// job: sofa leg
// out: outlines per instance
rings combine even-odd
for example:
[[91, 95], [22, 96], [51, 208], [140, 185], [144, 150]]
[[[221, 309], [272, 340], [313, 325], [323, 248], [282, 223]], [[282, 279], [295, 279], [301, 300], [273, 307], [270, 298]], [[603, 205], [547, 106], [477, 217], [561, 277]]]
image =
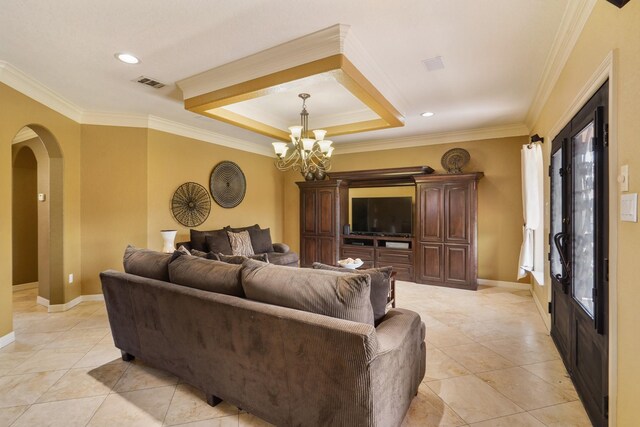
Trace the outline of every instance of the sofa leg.
[[207, 395], [207, 403], [212, 407], [214, 407], [223, 401], [221, 399], [214, 395]]
[[122, 359], [123, 361], [128, 362], [133, 361], [135, 358], [135, 356], [124, 351], [121, 351]]

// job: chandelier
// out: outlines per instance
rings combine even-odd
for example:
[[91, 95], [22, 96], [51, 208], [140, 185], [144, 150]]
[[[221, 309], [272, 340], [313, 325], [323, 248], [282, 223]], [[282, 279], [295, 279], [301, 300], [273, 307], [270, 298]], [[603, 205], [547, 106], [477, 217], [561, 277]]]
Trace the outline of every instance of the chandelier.
[[306, 109], [306, 100], [311, 96], [305, 92], [298, 95], [302, 100], [302, 110], [300, 114], [300, 126], [293, 126], [289, 127], [291, 144], [283, 142], [272, 142], [277, 159], [275, 163], [276, 167], [281, 171], [286, 171], [292, 169], [300, 172], [306, 181], [320, 180], [324, 179], [327, 171], [331, 169], [330, 159], [334, 148], [331, 147], [332, 141], [324, 140], [327, 131], [321, 129], [313, 130], [314, 137], [310, 138], [308, 127], [308, 113]]

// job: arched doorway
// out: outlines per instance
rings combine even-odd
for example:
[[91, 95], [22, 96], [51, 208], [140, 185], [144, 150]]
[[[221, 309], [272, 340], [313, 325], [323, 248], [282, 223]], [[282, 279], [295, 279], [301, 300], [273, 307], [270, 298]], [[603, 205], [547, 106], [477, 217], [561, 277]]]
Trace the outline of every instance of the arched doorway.
[[[64, 304], [62, 208], [62, 153], [58, 142], [46, 128], [38, 125], [29, 125], [22, 128], [14, 138], [12, 146], [13, 183], [12, 208], [13, 271], [14, 285], [21, 281], [36, 278], [38, 285], [38, 302], [44, 305]], [[36, 229], [26, 229], [35, 225]], [[34, 266], [38, 272], [33, 272]]]

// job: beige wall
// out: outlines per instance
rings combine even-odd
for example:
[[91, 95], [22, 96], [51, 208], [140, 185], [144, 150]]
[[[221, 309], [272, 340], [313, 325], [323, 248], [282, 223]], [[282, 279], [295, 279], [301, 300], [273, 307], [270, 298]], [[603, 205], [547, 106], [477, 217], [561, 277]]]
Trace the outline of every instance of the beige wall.
[[[640, 134], [640, 33], [638, 25], [640, 21], [640, 2], [632, 1], [620, 9], [602, 0], [598, 1], [535, 127], [534, 131], [550, 140], [555, 136], [549, 133], [557, 127], [559, 118], [567, 111], [609, 53], [615, 49], [618, 61], [614, 64], [617, 74], [617, 91], [613, 85], [614, 104], [610, 107], [618, 110], [617, 125], [618, 169], [620, 165], [629, 165], [630, 175], [629, 192], [640, 192], [640, 146], [637, 139]], [[617, 271], [617, 294], [617, 312], [610, 313], [611, 320], [617, 320], [618, 328], [617, 357], [617, 425], [628, 426], [637, 424], [637, 403], [640, 399], [640, 365], [638, 361], [640, 346], [637, 329], [640, 319], [638, 304], [640, 300], [640, 288], [637, 284], [635, 266], [640, 248], [640, 223], [620, 222], [617, 218], [611, 218], [617, 228], [618, 244], [609, 251], [617, 251], [617, 260], [611, 259], [610, 268]], [[537, 296], [545, 307], [548, 300], [548, 282], [546, 287], [534, 287]], [[548, 163], [550, 146], [545, 144], [545, 159]], [[612, 135], [616, 134], [615, 122], [611, 121]], [[614, 358], [610, 363], [616, 363]], [[548, 220], [546, 226], [548, 232]]]
[[221, 228], [228, 225], [235, 226], [245, 226], [257, 223], [263, 228], [270, 228], [273, 242], [282, 241], [283, 216], [282, 175], [274, 166], [272, 158], [149, 129], [148, 137], [148, 247], [158, 250], [162, 250], [162, 239], [159, 231], [163, 229], [178, 229], [176, 242], [189, 240], [189, 229], [183, 226], [174, 219], [170, 210], [170, 203], [174, 192], [181, 184], [191, 181], [204, 186], [209, 192], [209, 179], [213, 167], [220, 162], [226, 160], [234, 162], [240, 167], [246, 177], [247, 189], [244, 199], [237, 207], [229, 209], [220, 207], [211, 198], [211, 212], [206, 221], [196, 228], [202, 230]]
[[143, 128], [134, 128], [82, 125], [81, 207], [82, 217], [82, 293], [86, 295], [102, 293], [99, 277], [100, 272], [108, 268], [122, 270], [122, 257], [127, 244], [143, 247], [147, 246], [147, 130]]
[[[479, 183], [478, 204], [478, 248], [479, 278], [504, 281], [516, 281], [517, 265], [522, 236], [522, 213], [520, 163], [520, 147], [527, 142], [527, 137], [514, 137], [450, 144], [434, 145], [354, 154], [336, 155], [333, 159], [333, 170], [338, 171], [371, 169], [423, 165], [431, 166], [438, 173], [444, 173], [440, 163], [441, 156], [451, 148], [460, 147], [469, 151], [471, 160], [464, 170], [468, 172], [475, 171], [484, 172], [485, 176]], [[301, 181], [301, 175], [291, 172], [286, 175], [284, 186], [285, 196], [285, 242], [299, 251], [299, 194], [295, 181]]]
[[75, 284], [62, 286], [52, 293], [52, 302], [57, 304], [69, 301], [80, 294], [80, 193], [80, 125], [5, 85], [0, 84], [0, 166], [0, 235], [7, 237], [0, 241], [0, 317], [0, 338], [12, 331], [12, 260], [11, 201], [12, 142], [15, 135], [24, 125], [37, 124], [47, 129], [52, 133], [64, 156], [64, 165], [62, 194], [51, 194], [56, 198], [62, 198], [63, 210], [60, 220], [65, 233], [61, 236], [53, 236], [54, 239], [61, 239], [63, 248], [55, 278], [61, 284], [68, 273], [75, 273], [78, 280]]
[[37, 193], [38, 189], [37, 164], [33, 151], [27, 147], [23, 145], [13, 147], [17, 152], [13, 164], [13, 192], [12, 196], [13, 234], [12, 242], [13, 258], [13, 285], [38, 282], [38, 218]]

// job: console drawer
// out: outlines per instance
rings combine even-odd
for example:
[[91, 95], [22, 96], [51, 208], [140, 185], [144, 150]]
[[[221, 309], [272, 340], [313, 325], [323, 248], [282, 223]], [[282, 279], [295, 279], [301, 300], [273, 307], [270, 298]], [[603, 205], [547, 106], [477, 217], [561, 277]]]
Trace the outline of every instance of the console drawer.
[[413, 265], [413, 252], [409, 250], [385, 249], [379, 248], [377, 252], [377, 262], [381, 265], [385, 264], [389, 265], [402, 264]]
[[341, 259], [350, 258], [359, 258], [363, 261], [369, 261], [373, 264], [374, 258], [374, 249], [372, 248], [359, 247], [347, 246], [341, 246]]

